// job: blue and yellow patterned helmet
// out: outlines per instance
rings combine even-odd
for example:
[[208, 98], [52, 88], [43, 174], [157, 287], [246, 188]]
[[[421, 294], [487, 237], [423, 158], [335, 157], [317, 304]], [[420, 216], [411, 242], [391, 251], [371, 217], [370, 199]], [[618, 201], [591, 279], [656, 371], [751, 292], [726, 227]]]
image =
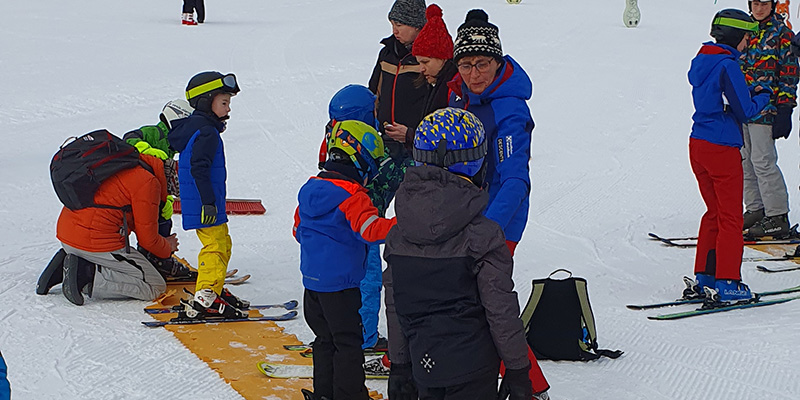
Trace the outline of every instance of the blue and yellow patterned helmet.
[[379, 162], [385, 155], [383, 140], [375, 129], [363, 122], [355, 120], [338, 121], [327, 135], [326, 139], [329, 159], [345, 155], [352, 162], [363, 178], [369, 181], [377, 175]]
[[415, 134], [413, 155], [417, 165], [434, 165], [439, 166], [451, 172], [468, 177], [473, 177], [480, 171], [487, 151], [487, 146], [484, 127], [478, 118], [470, 112], [462, 109], [448, 107], [434, 112], [425, 117], [418, 127]]

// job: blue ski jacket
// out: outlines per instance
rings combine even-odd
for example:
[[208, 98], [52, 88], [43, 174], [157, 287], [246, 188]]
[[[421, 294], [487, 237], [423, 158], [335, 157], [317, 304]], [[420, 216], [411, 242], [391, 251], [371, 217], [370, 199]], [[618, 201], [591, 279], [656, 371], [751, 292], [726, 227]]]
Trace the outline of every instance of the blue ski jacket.
[[0, 352], [0, 400], [10, 399], [10, 395], [11, 391], [9, 382], [7, 379], [7, 367], [5, 363], [4, 358]]
[[704, 140], [715, 144], [739, 148], [743, 145], [741, 125], [758, 114], [770, 102], [770, 93], [763, 92], [752, 98], [744, 76], [740, 69], [738, 61], [740, 53], [728, 45], [705, 42], [692, 62], [687, 76], [692, 87], [692, 94], [695, 111], [692, 117], [693, 121], [691, 138]]
[[489, 148], [486, 158], [486, 180], [488, 184], [489, 202], [485, 215], [502, 227], [507, 240], [519, 243], [527, 222], [529, 206], [530, 180], [529, 168], [531, 137], [534, 124], [527, 102], [532, 96], [532, 82], [520, 65], [509, 56], [505, 56], [503, 65], [494, 81], [480, 94], [471, 93], [459, 74], [447, 84], [451, 89], [449, 106], [465, 109], [475, 114], [484, 125]]
[[[173, 123], [173, 129], [168, 136], [170, 146], [180, 153], [178, 167], [178, 177], [180, 186], [182, 221], [183, 228], [187, 230], [219, 225], [227, 223], [226, 204], [226, 181], [227, 175], [223, 142], [220, 135], [225, 127], [224, 123], [214, 116], [201, 111], [195, 110], [191, 116]], [[201, 221], [201, 211], [202, 205], [215, 204], [217, 211], [216, 222], [212, 225], [204, 225]]]
[[301, 188], [298, 194], [298, 206], [295, 212], [293, 234], [301, 247], [300, 264], [304, 288], [319, 292], [334, 292], [358, 287], [365, 275], [368, 244], [382, 244], [388, 232], [395, 224], [395, 218], [390, 219], [380, 218], [377, 210], [372, 204], [363, 186], [342, 174], [335, 172], [323, 171], [318, 176], [310, 178]]

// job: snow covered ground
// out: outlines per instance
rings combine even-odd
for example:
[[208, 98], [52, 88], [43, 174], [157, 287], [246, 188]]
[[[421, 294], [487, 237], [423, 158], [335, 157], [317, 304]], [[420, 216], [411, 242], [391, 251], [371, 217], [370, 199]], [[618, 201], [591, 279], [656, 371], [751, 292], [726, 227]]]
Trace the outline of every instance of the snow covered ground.
[[[57, 247], [55, 223], [60, 207], [47, 176], [50, 158], [66, 137], [104, 128], [119, 134], [156, 121], [164, 102], [181, 96], [190, 76], [205, 69], [236, 73], [243, 91], [232, 102], [232, 117], [225, 135], [231, 197], [261, 198], [268, 211], [264, 216], [232, 217], [230, 225], [234, 248], [231, 266], [255, 276], [234, 293], [260, 304], [301, 297], [298, 248], [290, 233], [297, 189], [316, 171], [316, 157], [331, 95], [343, 85], [367, 82], [383, 37], [390, 35], [389, 0], [207, 1], [207, 23], [189, 28], [179, 24], [180, 2], [99, 0], [72, 1], [0, 1], [0, 125], [3, 129], [0, 156], [0, 349], [7, 360], [14, 399], [238, 399], [238, 394], [166, 331], [142, 328], [144, 302], [91, 299], [84, 307], [74, 307], [56, 290], [47, 297], [33, 294], [37, 277]], [[692, 273], [693, 251], [665, 248], [647, 240], [646, 232], [674, 235], [694, 234], [704, 208], [687, 160], [692, 108], [686, 74], [689, 62], [708, 35], [712, 14], [725, 7], [747, 8], [746, 0], [641, 0], [642, 21], [638, 29], [626, 29], [621, 21], [625, 1], [576, 0], [572, 2], [528, 0], [514, 7], [501, 0], [438, 0], [452, 34], [470, 8], [483, 7], [500, 30], [504, 49], [523, 65], [535, 83], [531, 106], [536, 123], [531, 160], [533, 189], [529, 225], [517, 251], [515, 277], [521, 303], [527, 301], [531, 281], [560, 267], [588, 279], [601, 347], [625, 350], [623, 358], [586, 363], [542, 362], [554, 399], [800, 399], [800, 356], [796, 346], [800, 323], [800, 302], [671, 322], [647, 321], [648, 313], [625, 310], [625, 303], [673, 299], [681, 292], [680, 276]], [[788, 141], [779, 141], [779, 152], [793, 207], [799, 209], [797, 125]], [[800, 272], [767, 275], [744, 263], [744, 279], [756, 291], [800, 285]], [[183, 256], [193, 261], [200, 245], [194, 234], [178, 230]], [[281, 325], [305, 340], [312, 337], [302, 318]], [[800, 222], [800, 213], [793, 209], [789, 219]]]

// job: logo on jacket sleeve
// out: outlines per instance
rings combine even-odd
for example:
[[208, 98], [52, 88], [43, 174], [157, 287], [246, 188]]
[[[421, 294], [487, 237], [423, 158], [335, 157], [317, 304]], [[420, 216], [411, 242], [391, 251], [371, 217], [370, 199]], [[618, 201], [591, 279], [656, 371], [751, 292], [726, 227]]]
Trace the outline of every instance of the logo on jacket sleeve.
[[501, 138], [497, 138], [497, 145], [498, 159], [501, 164], [504, 161], [505, 157], [503, 149], [504, 148], [503, 143], [503, 139]]

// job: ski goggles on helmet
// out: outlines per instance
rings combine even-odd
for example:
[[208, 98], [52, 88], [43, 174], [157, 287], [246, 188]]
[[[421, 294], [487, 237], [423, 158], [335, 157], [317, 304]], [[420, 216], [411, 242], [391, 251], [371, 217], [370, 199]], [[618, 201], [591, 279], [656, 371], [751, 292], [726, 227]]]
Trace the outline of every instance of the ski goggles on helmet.
[[746, 21], [738, 19], [723, 17], [716, 17], [713, 22], [712, 25], [724, 26], [738, 29], [754, 33], [758, 30], [759, 23], [755, 21]]
[[231, 73], [219, 78], [186, 91], [187, 100], [198, 96], [217, 90], [234, 95], [240, 91], [235, 75]]

